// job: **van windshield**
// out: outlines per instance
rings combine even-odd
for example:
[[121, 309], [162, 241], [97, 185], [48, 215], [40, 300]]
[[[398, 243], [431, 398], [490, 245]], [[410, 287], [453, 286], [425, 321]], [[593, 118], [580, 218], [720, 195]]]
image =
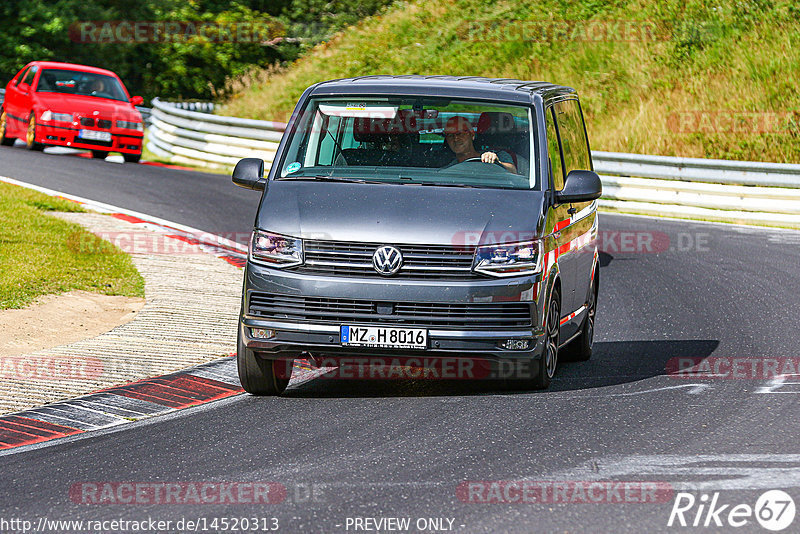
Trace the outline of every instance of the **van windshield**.
[[278, 179], [307, 180], [315, 179], [361, 181], [414, 185], [520, 189], [537, 189], [536, 165], [530, 161], [536, 136], [529, 107], [464, 100], [414, 97], [350, 97], [343, 98], [312, 98], [290, 132]]

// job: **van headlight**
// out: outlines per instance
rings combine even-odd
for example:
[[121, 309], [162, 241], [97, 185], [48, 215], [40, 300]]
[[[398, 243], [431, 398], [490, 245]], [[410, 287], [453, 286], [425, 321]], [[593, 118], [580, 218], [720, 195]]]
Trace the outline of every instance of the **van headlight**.
[[476, 249], [473, 270], [479, 273], [497, 277], [504, 277], [530, 275], [538, 273], [542, 270], [542, 241], [529, 241], [523, 242], [480, 246]]
[[255, 230], [252, 235], [249, 253], [251, 261], [273, 267], [280, 268], [295, 266], [303, 263], [303, 251], [302, 240], [294, 238], [271, 233], [259, 230]]

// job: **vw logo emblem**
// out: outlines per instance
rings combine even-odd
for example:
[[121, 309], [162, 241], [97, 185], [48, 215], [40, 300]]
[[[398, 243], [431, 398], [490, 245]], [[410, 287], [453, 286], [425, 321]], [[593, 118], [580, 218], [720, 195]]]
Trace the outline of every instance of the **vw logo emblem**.
[[375, 270], [382, 275], [389, 276], [397, 273], [402, 265], [402, 254], [397, 248], [390, 246], [384, 246], [377, 249], [373, 255], [373, 265]]

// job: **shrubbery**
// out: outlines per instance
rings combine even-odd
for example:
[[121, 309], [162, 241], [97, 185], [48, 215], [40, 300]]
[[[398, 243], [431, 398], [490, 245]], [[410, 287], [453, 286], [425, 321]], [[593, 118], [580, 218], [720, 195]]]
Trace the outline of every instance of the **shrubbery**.
[[[4, 84], [30, 60], [53, 60], [87, 64], [111, 69], [118, 73], [133, 94], [185, 99], [217, 99], [226, 95], [233, 81], [252, 70], [295, 59], [307, 48], [328, 37], [335, 31], [375, 12], [390, 0], [334, 0], [330, 2], [314, 0], [5, 0], [0, 3], [0, 18], [3, 22], [0, 34], [0, 86]], [[256, 25], [272, 29], [267, 39], [241, 42], [217, 41], [200, 36], [174, 41], [131, 43], [112, 42], [101, 32], [81, 32], [82, 28], [117, 27], [122, 21], [152, 23], [177, 21], [229, 25], [240, 23], [250, 27]]]

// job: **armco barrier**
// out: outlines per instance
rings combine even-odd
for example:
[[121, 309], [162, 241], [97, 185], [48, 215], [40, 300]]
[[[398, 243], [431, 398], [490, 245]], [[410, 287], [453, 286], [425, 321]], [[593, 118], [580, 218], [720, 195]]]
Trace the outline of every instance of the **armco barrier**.
[[655, 215], [695, 218], [720, 221], [800, 227], [800, 165], [691, 158], [685, 158], [593, 151], [592, 156], [595, 169], [603, 179], [603, 196], [599, 205], [617, 210]]
[[145, 124], [146, 125], [148, 125], [150, 121], [151, 111], [151, 109], [146, 107], [140, 106], [136, 106], [136, 108], [140, 113]]
[[148, 149], [155, 154], [172, 162], [219, 168], [228, 168], [234, 166], [242, 157], [260, 157], [269, 163], [273, 158], [286, 124], [268, 121], [260, 121], [215, 115], [188, 110], [154, 99], [148, 131]]
[[[662, 216], [695, 218], [720, 221], [800, 227], [800, 165], [673, 157], [592, 151], [595, 170], [602, 176], [604, 193], [599, 205], [616, 210]], [[188, 110], [155, 99], [150, 120], [148, 149], [159, 157], [178, 163], [220, 168], [232, 168], [242, 157], [260, 157], [270, 165], [286, 125], [282, 123], [221, 116]]]

